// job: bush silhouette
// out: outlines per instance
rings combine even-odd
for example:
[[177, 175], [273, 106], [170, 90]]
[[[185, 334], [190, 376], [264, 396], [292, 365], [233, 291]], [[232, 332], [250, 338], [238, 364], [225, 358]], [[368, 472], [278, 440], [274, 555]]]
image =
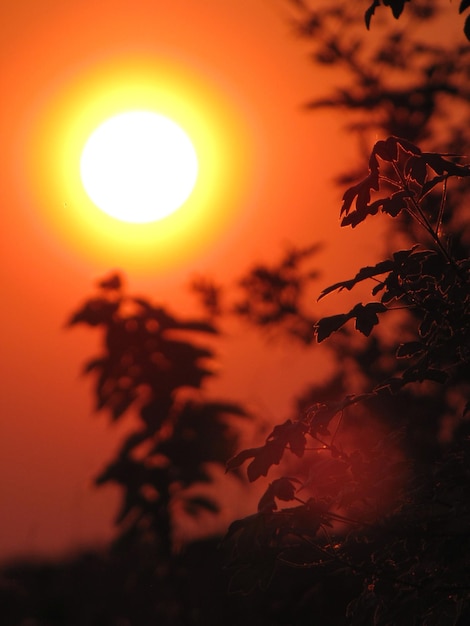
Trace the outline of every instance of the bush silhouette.
[[[40, 625], [173, 624], [266, 624], [379, 625], [465, 625], [470, 622], [469, 539], [469, 270], [467, 201], [469, 168], [462, 155], [469, 155], [469, 46], [419, 40], [419, 29], [381, 31], [380, 18], [389, 8], [396, 19], [404, 12], [422, 25], [438, 17], [438, 2], [371, 2], [358, 23], [352, 7], [333, 3], [318, 11], [300, 0], [291, 1], [296, 32], [309, 42], [315, 62], [342, 72], [342, 86], [305, 104], [312, 114], [323, 107], [346, 113], [347, 129], [369, 153], [337, 178], [344, 190], [341, 225], [358, 229], [365, 220], [389, 219], [390, 226], [383, 259], [360, 269], [340, 282], [323, 289], [320, 297], [370, 284], [371, 299], [319, 320], [307, 292], [318, 285], [319, 272], [307, 266], [320, 246], [291, 246], [277, 263], [255, 265], [240, 278], [236, 293], [204, 276], [193, 284], [207, 311], [205, 318], [183, 319], [149, 300], [126, 295], [119, 273], [101, 280], [98, 293], [84, 302], [69, 322], [98, 329], [103, 339], [103, 352], [84, 367], [95, 382], [96, 409], [106, 411], [112, 420], [133, 420], [134, 426], [116, 454], [96, 479], [97, 484], [118, 484], [123, 498], [116, 520], [120, 537], [109, 549], [55, 564], [21, 564], [4, 569], [1, 597], [6, 624], [16, 626], [30, 618]], [[331, 379], [320, 385], [316, 380], [297, 400], [288, 419], [274, 427], [265, 441], [241, 451], [236, 427], [248, 412], [234, 401], [208, 397], [205, 391], [218, 334], [216, 324], [232, 314], [259, 330], [276, 332], [311, 349], [325, 341], [338, 365]], [[248, 481], [268, 480], [254, 515], [233, 522], [219, 549], [218, 538], [195, 541], [179, 554], [171, 546], [176, 516], [216, 514], [219, 505], [210, 468], [226, 466], [239, 481], [246, 466]], [[378, 37], [371, 41], [364, 29], [364, 19]], [[468, 11], [468, 2], [459, 3], [460, 13]]]

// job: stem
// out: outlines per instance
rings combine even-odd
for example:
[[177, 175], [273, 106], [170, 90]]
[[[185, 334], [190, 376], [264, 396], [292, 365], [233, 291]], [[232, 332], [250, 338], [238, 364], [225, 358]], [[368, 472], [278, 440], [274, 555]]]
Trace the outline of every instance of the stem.
[[[440, 240], [439, 236], [430, 223], [413, 194], [397, 165], [397, 164], [394, 160], [392, 164], [396, 174], [400, 181], [404, 190], [409, 193], [408, 199], [413, 206], [415, 212], [414, 217], [425, 229], [432, 238], [447, 261], [450, 264], [457, 269], [459, 269]], [[443, 211], [443, 207], [441, 207], [439, 212]]]
[[440, 208], [437, 223], [436, 232], [439, 236], [441, 233], [442, 223], [443, 219], [444, 209], [446, 200], [447, 192], [447, 178], [445, 178], [443, 182], [443, 192], [442, 192]]

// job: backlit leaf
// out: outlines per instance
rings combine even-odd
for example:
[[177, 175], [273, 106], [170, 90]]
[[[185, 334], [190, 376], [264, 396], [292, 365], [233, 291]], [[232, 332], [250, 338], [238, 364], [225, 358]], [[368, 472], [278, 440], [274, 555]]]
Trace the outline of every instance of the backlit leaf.
[[373, 328], [379, 321], [377, 313], [388, 311], [384, 304], [377, 302], [373, 302], [365, 305], [359, 304], [354, 307], [350, 312], [350, 316], [356, 318], [355, 328], [366, 336], [369, 336]]
[[295, 483], [300, 483], [300, 479], [283, 477], [273, 481], [273, 482], [269, 484], [268, 488], [261, 498], [258, 505], [258, 511], [273, 511], [278, 508], [275, 499], [286, 501], [294, 500], [296, 489]]
[[339, 314], [331, 316], [322, 318], [315, 324], [314, 329], [315, 334], [319, 343], [328, 337], [334, 332], [340, 329], [350, 318], [350, 316], [346, 314]]

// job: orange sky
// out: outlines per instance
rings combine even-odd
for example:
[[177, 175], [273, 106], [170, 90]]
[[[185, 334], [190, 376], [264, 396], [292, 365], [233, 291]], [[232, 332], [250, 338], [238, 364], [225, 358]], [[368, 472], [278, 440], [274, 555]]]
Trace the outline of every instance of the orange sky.
[[[129, 287], [179, 311], [191, 302], [185, 288], [191, 275], [207, 273], [221, 280], [236, 276], [255, 259], [270, 261], [285, 242], [331, 241], [317, 259], [326, 276], [322, 284], [345, 277], [335, 261], [369, 262], [369, 247], [357, 234], [340, 230], [338, 219], [340, 190], [331, 188], [330, 178], [348, 163], [355, 150], [340, 133], [341, 121], [326, 113], [306, 115], [299, 105], [324, 90], [325, 77], [308, 62], [305, 47], [292, 36], [283, 17], [282, 2], [263, 0], [236, 2], [229, 0], [174, 0], [169, 4], [156, 0], [19, 0], [1, 5], [2, 166], [0, 171], [2, 196], [1, 329], [2, 353], [0, 451], [0, 559], [23, 552], [57, 553], [78, 545], [109, 538], [117, 493], [91, 488], [92, 478], [114, 451], [120, 428], [110, 428], [105, 416], [93, 417], [89, 382], [77, 376], [83, 361], [97, 351], [97, 337], [87, 330], [63, 331], [64, 322], [80, 301], [91, 293], [93, 281], [114, 267], [126, 272]], [[91, 210], [77, 185], [76, 152], [81, 135], [103, 114], [113, 115], [116, 106], [133, 106], [134, 102], [164, 107], [191, 127], [204, 151], [205, 184], [195, 201], [172, 220], [150, 229], [118, 227]], [[308, 380], [313, 356], [280, 346], [253, 353], [251, 337], [226, 347], [220, 389], [281, 420], [291, 394], [301, 388], [301, 371]], [[286, 380], [286, 366], [292, 364], [292, 351], [298, 367]]]

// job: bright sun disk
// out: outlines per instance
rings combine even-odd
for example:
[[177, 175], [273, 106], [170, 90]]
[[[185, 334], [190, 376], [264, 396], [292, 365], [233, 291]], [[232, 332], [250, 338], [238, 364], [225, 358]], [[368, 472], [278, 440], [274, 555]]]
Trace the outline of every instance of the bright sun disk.
[[89, 197], [97, 207], [109, 215], [124, 222], [147, 223], [163, 219], [181, 207], [191, 194], [196, 182], [198, 171], [198, 164], [196, 152], [187, 134], [174, 122], [165, 116], [149, 111], [130, 111], [113, 116], [98, 126], [85, 143], [80, 160], [80, 172], [83, 185]]

